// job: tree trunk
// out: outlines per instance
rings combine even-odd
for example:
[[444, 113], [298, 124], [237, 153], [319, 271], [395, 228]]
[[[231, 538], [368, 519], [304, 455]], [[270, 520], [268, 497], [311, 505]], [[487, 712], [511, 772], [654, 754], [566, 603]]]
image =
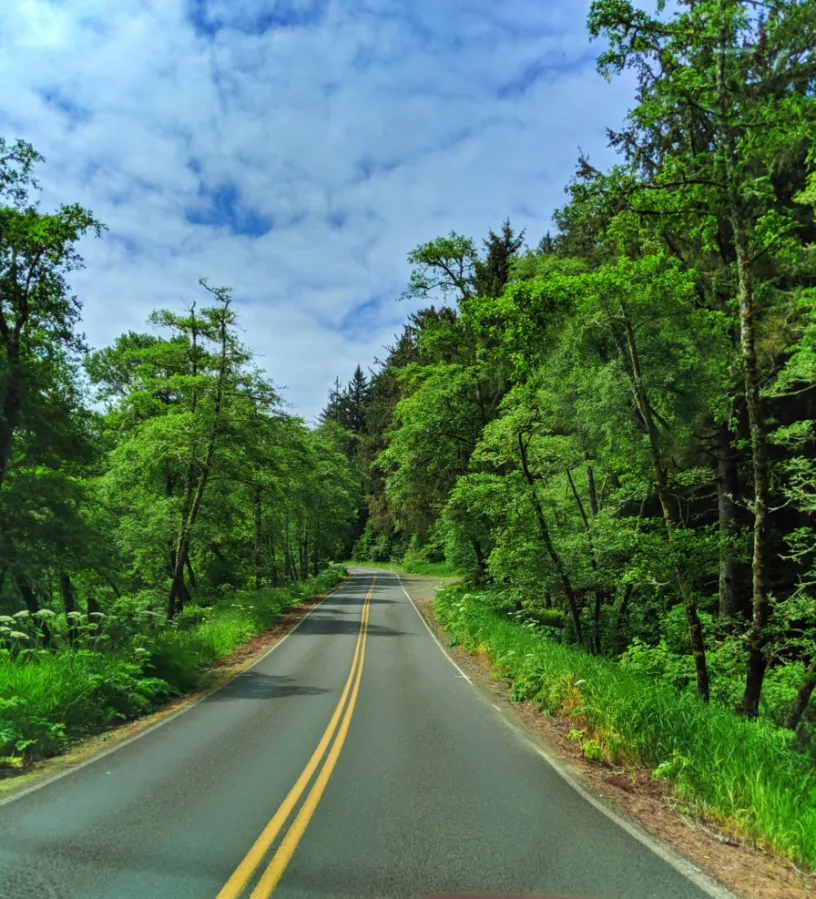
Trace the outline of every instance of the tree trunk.
[[262, 488], [259, 484], [254, 486], [254, 527], [255, 531], [254, 550], [255, 589], [260, 589], [262, 585]]
[[32, 616], [39, 611], [39, 601], [30, 583], [23, 572], [14, 572], [14, 578], [27, 610]]
[[[182, 608], [187, 594], [183, 576], [184, 567], [187, 561], [192, 531], [198, 516], [206, 487], [210, 476], [221, 422], [221, 413], [227, 366], [228, 336], [226, 312], [228, 307], [227, 302], [219, 323], [220, 339], [220, 359], [212, 422], [205, 459], [202, 465], [194, 496], [187, 512], [188, 493], [186, 487], [182, 510], [182, 520], [177, 541], [173, 578], [168, 598], [167, 618], [172, 619]], [[193, 461], [191, 458], [188, 468], [188, 475], [192, 468]]]
[[[14, 574], [14, 578], [27, 610], [32, 616], [40, 610], [40, 606], [36, 593], [27, 578], [23, 572], [17, 571]], [[47, 647], [51, 645], [52, 636], [46, 621], [38, 621], [38, 624], [41, 629], [43, 636], [43, 646]]]
[[[625, 308], [621, 302], [622, 322], [629, 359], [631, 385], [636, 405], [647, 431], [649, 441], [653, 482], [662, 509], [665, 526], [669, 540], [673, 541], [677, 523], [660, 454], [658, 435], [643, 379], [640, 360], [631, 320]], [[697, 693], [705, 702], [709, 701], [710, 683], [707, 667], [703, 635], [695, 598], [681, 565], [675, 564], [675, 576], [686, 611], [690, 642], [695, 665]]]
[[116, 597], [119, 598], [121, 597], [121, 593], [117, 585], [113, 579], [104, 571], [100, 571], [99, 573], [102, 578], [106, 581], [113, 591]]
[[626, 586], [624, 594], [616, 618], [616, 634], [620, 635], [622, 631], [624, 621], [627, 615], [629, 602], [632, 594], [634, 585], [630, 582]]
[[[13, 343], [6, 343], [6, 381], [0, 413], [0, 488], [2, 486], [11, 456], [15, 431], [19, 422], [22, 390], [21, 386], [22, 376], [19, 365], [19, 347]], [[12, 340], [14, 335], [8, 335]]]
[[270, 559], [271, 581], [273, 587], [277, 587], [279, 583], [278, 565], [277, 561], [274, 540], [270, 546], [269, 555]]
[[289, 516], [288, 509], [285, 514], [284, 529], [284, 575], [290, 582], [296, 580], [296, 570], [294, 565], [294, 561], [292, 557], [290, 531]]
[[187, 571], [190, 581], [191, 586], [195, 591], [196, 587], [196, 580], [190, 559], [189, 552], [186, 559], [186, 565]]
[[785, 727], [795, 731], [808, 705], [811, 696], [816, 686], [816, 656], [808, 668], [802, 683], [792, 704], [788, 715], [785, 722]]
[[308, 577], [308, 533], [304, 531], [304, 535], [299, 542], [299, 557], [300, 579], [305, 581]]
[[563, 586], [572, 617], [577, 640], [580, 644], [584, 643], [583, 635], [578, 604], [570, 579], [561, 559], [552, 542], [549, 531], [537, 493], [534, 478], [529, 468], [527, 457], [527, 447], [524, 442], [523, 435], [518, 433], [518, 442], [523, 474], [528, 484], [539, 528], [541, 540], [558, 574]]
[[726, 79], [725, 58], [730, 49], [729, 36], [724, 25], [721, 33], [718, 64], [716, 71], [719, 115], [718, 134], [722, 151], [723, 168], [726, 184], [726, 203], [733, 234], [733, 247], [736, 260], [741, 352], [744, 368], [745, 393], [753, 459], [754, 515], [752, 573], [752, 625], [748, 635], [748, 658], [745, 689], [737, 710], [750, 717], [757, 716], [766, 667], [764, 652], [770, 609], [767, 592], [769, 479], [767, 437], [761, 398], [761, 389], [755, 342], [753, 282], [750, 267], [749, 239], [743, 209], [740, 166], [736, 136], [731, 121], [731, 91]]
[[184, 578], [184, 564], [179, 565], [177, 551], [176, 549], [171, 549], [171, 565], [170, 574], [173, 579], [174, 593], [174, 606], [173, 617], [184, 609], [185, 604], [189, 601], [190, 597]]
[[770, 609], [767, 592], [769, 479], [767, 437], [761, 398], [760, 381], [755, 346], [755, 333], [753, 321], [753, 300], [747, 238], [736, 213], [732, 220], [737, 257], [738, 289], [742, 351], [745, 369], [745, 392], [752, 447], [754, 486], [754, 516], [752, 572], [752, 595], [753, 615], [752, 626], [748, 636], [748, 657], [745, 690], [737, 710], [750, 717], [758, 715], [760, 697], [767, 664], [764, 652]]
[[604, 601], [604, 592], [597, 588], [594, 592], [595, 600], [593, 613], [594, 635], [594, 650], [596, 655], [600, 655], [602, 651], [601, 624], [601, 612]]
[[738, 590], [738, 564], [734, 556], [733, 544], [738, 532], [735, 499], [739, 489], [736, 460], [731, 444], [731, 433], [726, 421], [720, 427], [718, 433], [717, 462], [717, 478], [719, 533], [721, 544], [719, 554], [719, 615], [724, 622], [733, 619], [739, 611], [741, 606]]
[[319, 570], [319, 528], [316, 524], [316, 528], [313, 542], [312, 557], [313, 564], [312, 567], [312, 571], [313, 577], [317, 577]]
[[[594, 632], [593, 647], [596, 654], [600, 654], [602, 647], [600, 628], [601, 609], [606, 598], [606, 594], [599, 582], [598, 568], [596, 558], [596, 554], [591, 534], [590, 524], [570, 471], [567, 467], [566, 473], [570, 487], [586, 531], [589, 548], [589, 560], [596, 582], [594, 593], [595, 600], [593, 616]], [[594, 489], [594, 481], [591, 466], [588, 466], [588, 479], [591, 486], [590, 492], [591, 506], [593, 517], [597, 514], [597, 498], [593, 499]]]
[[588, 461], [586, 464], [586, 469], [588, 488], [588, 493], [590, 502], [590, 506], [593, 518], [597, 517], [599, 508], [595, 481], [593, 467]]
[[67, 572], [63, 571], [60, 574], [60, 590], [62, 596], [67, 625], [67, 631], [69, 642], [73, 645], [76, 640], [77, 631], [75, 618], [71, 613], [76, 612], [76, 604], [74, 590], [69, 576]]
[[216, 557], [222, 564], [226, 564], [227, 561], [219, 546], [214, 543], [210, 543], [209, 547], [212, 552]]
[[472, 541], [477, 564], [477, 575], [476, 582], [479, 584], [484, 584], [487, 580], [488, 574], [486, 562], [480, 540], [476, 539]]

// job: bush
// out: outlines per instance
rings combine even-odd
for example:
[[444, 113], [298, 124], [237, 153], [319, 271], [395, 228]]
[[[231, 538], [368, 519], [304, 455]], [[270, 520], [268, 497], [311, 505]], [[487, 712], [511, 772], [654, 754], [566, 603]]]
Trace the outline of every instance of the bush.
[[125, 596], [118, 605], [120, 613], [97, 617], [98, 625], [83, 616], [76, 617], [79, 643], [73, 649], [64, 644], [54, 652], [37, 647], [36, 624], [19, 615], [13, 622], [26, 639], [5, 637], [7, 645], [0, 647], [0, 758], [30, 758], [52, 755], [62, 750], [67, 743], [117, 722], [147, 713], [171, 696], [193, 689], [199, 682], [202, 671], [216, 661], [228, 658], [239, 646], [268, 628], [293, 604], [334, 587], [345, 573], [341, 566], [332, 566], [303, 584], [239, 594], [204, 605], [190, 605], [174, 622], [157, 624], [160, 619], [147, 608], [148, 603]]
[[[483, 648], [511, 686], [513, 698], [537, 701], [544, 713], [571, 717], [575, 732], [586, 736], [592, 758], [604, 757], [614, 763], [624, 761], [653, 768], [657, 776], [668, 777], [686, 801], [704, 811], [717, 813], [736, 831], [753, 838], [767, 840], [773, 848], [811, 867], [816, 866], [816, 770], [807, 754], [797, 748], [793, 733], [779, 729], [768, 719], [747, 720], [714, 703], [706, 707], [689, 689], [676, 689], [661, 679], [666, 670], [681, 683], [687, 672], [667, 668], [667, 647], [650, 654], [637, 646], [626, 666], [548, 639], [535, 629], [526, 628], [491, 606], [484, 593], [465, 593], [456, 586], [439, 592], [435, 612], [451, 634], [451, 641]], [[635, 657], [648, 664], [632, 665]]]
[[27, 755], [49, 755], [59, 751], [69, 738], [83, 735], [122, 719], [130, 718], [150, 710], [156, 703], [174, 692], [165, 681], [148, 675], [140, 662], [108, 653], [80, 650], [41, 653], [27, 657], [7, 657], [0, 668], [0, 756]]

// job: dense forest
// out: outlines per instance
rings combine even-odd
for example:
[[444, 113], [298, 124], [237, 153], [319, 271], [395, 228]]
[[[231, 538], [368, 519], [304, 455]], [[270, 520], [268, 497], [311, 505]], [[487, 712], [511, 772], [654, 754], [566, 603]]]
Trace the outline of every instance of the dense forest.
[[582, 153], [551, 232], [531, 247], [509, 219], [480, 241], [451, 231], [415, 247], [404, 297], [416, 310], [373, 369], [335, 383], [316, 428], [292, 416], [241, 340], [230, 290], [202, 281], [195, 301], [153, 314], [144, 333], [128, 332], [104, 349], [89, 351], [79, 330], [81, 303], [68, 284], [81, 239], [105, 231], [90, 212], [74, 204], [46, 213], [35, 204], [37, 152], [25, 142], [0, 142], [0, 756], [8, 763], [61, 749], [69, 738], [142, 711], [195, 683], [202, 670], [275, 621], [290, 603], [338, 582], [343, 558], [461, 572], [464, 584], [441, 592], [436, 609], [455, 641], [482, 648], [512, 683], [513, 695], [569, 717], [589, 759], [650, 765], [696, 803], [813, 868], [816, 862], [816, 522], [816, 6], [813, 0], [681, 0], [673, 13], [646, 14], [624, 0], [595, 0], [587, 22], [605, 78], [632, 71], [638, 84], [628, 117], [607, 132], [619, 162], [601, 171]]
[[405, 297], [423, 302], [368, 379], [358, 369], [348, 387], [333, 390], [323, 416], [357, 436], [353, 452], [368, 492], [354, 557], [369, 560], [448, 561], [505, 601], [506, 609], [555, 639], [622, 662], [753, 717], [761, 714], [792, 730], [803, 721], [816, 680], [816, 461], [816, 222], [816, 95], [816, 11], [812, 2], [687, 1], [675, 16], [654, 18], [624, 2], [596, 2], [589, 16], [589, 33], [605, 43], [598, 67], [606, 78], [633, 69], [639, 87], [627, 120], [608, 136], [621, 161], [603, 172], [582, 155], [552, 233], [530, 249], [508, 221], [481, 244], [456, 232], [424, 242], [408, 256], [413, 269]]
[[0, 757], [58, 749], [67, 734], [148, 708], [154, 700], [192, 684], [196, 671], [264, 628], [291, 599], [338, 580], [339, 569], [326, 570], [330, 560], [347, 556], [361, 494], [359, 474], [344, 455], [344, 434], [330, 422], [313, 429], [286, 412], [280, 397], [241, 342], [230, 290], [201, 283], [196, 298], [174, 310], [154, 311], [145, 333], [126, 332], [107, 348], [89, 352], [78, 329], [81, 300], [71, 294], [68, 277], [82, 262], [76, 245], [84, 235], [103, 235], [103, 225], [77, 204], [44, 213], [35, 203], [35, 166], [42, 161], [30, 144], [0, 140], [0, 505]]

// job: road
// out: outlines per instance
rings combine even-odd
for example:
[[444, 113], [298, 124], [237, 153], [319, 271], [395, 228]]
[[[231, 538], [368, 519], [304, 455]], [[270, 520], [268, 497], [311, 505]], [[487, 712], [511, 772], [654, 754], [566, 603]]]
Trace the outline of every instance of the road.
[[175, 899], [261, 899], [274, 890], [275, 899], [418, 897], [436, 893], [519, 893], [623, 899], [698, 899], [708, 893], [576, 792], [462, 675], [440, 649], [392, 572], [357, 572], [343, 588], [314, 609], [286, 639], [256, 665], [180, 715], [88, 765], [0, 807], [0, 898], [5, 899], [171, 897]]

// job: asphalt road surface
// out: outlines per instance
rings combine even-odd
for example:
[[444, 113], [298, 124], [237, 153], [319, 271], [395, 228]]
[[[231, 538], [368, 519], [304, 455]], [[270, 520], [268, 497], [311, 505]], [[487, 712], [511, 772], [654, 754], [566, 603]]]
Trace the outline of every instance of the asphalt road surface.
[[358, 572], [342, 589], [313, 610], [290, 635], [256, 665], [198, 704], [129, 744], [29, 794], [0, 806], [0, 898], [171, 899], [277, 898], [416, 897], [442, 893], [518, 894], [583, 897], [692, 899], [711, 894], [580, 796], [491, 706], [445, 656], [391, 572]]

